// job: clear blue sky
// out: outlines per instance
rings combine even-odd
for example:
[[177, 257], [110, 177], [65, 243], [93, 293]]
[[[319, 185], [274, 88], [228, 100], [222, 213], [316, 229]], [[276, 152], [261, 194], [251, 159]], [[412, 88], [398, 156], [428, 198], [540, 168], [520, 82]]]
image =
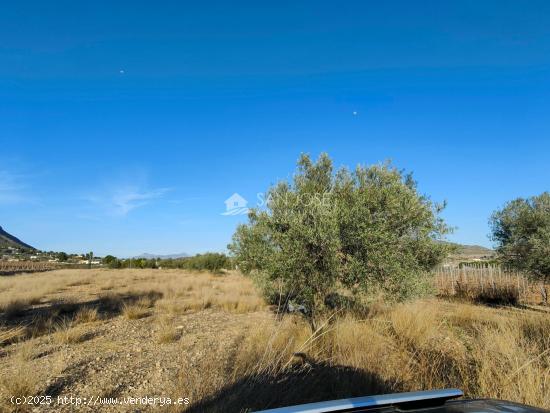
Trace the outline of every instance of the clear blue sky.
[[414, 173], [421, 191], [438, 201], [447, 200], [446, 220], [458, 229], [450, 239], [464, 243], [489, 245], [487, 220], [492, 211], [513, 197], [534, 195], [550, 188], [550, 1], [370, 2], [366, 1], [210, 2], [13, 1], [3, 4], [0, 15], [0, 226], [40, 249], [123, 255], [224, 250], [241, 216], [224, 216], [224, 200], [236, 191], [254, 204], [255, 196], [277, 180], [290, 177], [300, 152], [328, 152], [337, 165], [371, 164], [387, 159]]

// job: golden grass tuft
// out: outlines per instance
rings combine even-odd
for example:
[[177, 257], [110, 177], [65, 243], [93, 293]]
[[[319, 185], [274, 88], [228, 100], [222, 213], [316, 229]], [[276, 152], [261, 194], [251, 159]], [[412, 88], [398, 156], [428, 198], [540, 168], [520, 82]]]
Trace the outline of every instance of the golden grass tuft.
[[172, 319], [163, 317], [158, 320], [158, 328], [157, 332], [156, 339], [159, 344], [165, 344], [174, 342], [178, 340], [180, 336], [179, 332], [174, 324]]
[[74, 317], [74, 322], [78, 324], [79, 323], [88, 323], [97, 321], [100, 319], [99, 314], [97, 308], [90, 307], [88, 306], [84, 306], [77, 311]]
[[37, 390], [39, 387], [39, 382], [37, 377], [33, 372], [32, 368], [26, 362], [20, 362], [17, 366], [15, 371], [6, 372], [0, 376], [0, 411], [11, 412], [31, 412], [33, 406], [27, 405], [15, 406], [11, 404], [10, 399], [12, 396], [21, 398], [27, 396], [31, 396], [37, 394]]
[[54, 338], [57, 343], [62, 344], [75, 344], [83, 342], [86, 336], [84, 332], [77, 327], [74, 327], [74, 323], [72, 320], [64, 319], [56, 325], [55, 330]]
[[141, 299], [135, 302], [127, 302], [122, 305], [122, 313], [124, 317], [130, 320], [134, 320], [139, 319], [146, 317], [150, 314], [150, 304], [149, 300], [143, 300]]
[[310, 348], [307, 345], [308, 340], [311, 336], [311, 332], [308, 324], [298, 317], [286, 317], [279, 323], [275, 324], [271, 322], [267, 322], [250, 332], [242, 344], [234, 362], [233, 375], [235, 379], [246, 376], [261, 374], [275, 374], [281, 371], [284, 367], [292, 364], [295, 353], [306, 351]]
[[0, 346], [1, 346], [22, 340], [23, 338], [27, 336], [28, 332], [26, 326], [16, 326], [18, 327], [9, 328], [4, 330], [0, 330]]
[[185, 313], [189, 309], [188, 306], [181, 302], [177, 299], [164, 299], [157, 301], [156, 306], [159, 312], [168, 314], [173, 315], [180, 315]]
[[18, 359], [24, 362], [27, 362], [33, 359], [34, 359], [35, 355], [34, 345], [31, 341], [27, 341], [20, 344], [17, 349], [16, 356]]
[[389, 314], [389, 321], [393, 331], [397, 340], [412, 348], [421, 348], [426, 346], [437, 337], [440, 330], [438, 314], [436, 314], [437, 307], [428, 302], [418, 302], [413, 304], [397, 305]]

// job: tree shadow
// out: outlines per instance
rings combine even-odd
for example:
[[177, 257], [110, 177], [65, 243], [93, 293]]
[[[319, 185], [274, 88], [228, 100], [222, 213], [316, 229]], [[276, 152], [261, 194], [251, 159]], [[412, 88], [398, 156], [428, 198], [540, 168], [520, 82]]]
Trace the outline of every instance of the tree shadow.
[[[78, 315], [81, 310], [97, 310], [98, 318], [105, 320], [120, 315], [125, 305], [134, 303], [146, 297], [153, 306], [158, 299], [162, 298], [162, 293], [155, 291], [144, 292], [124, 294], [116, 293], [107, 293], [95, 299], [86, 301], [77, 302], [58, 300], [49, 302], [44, 305], [29, 306], [13, 314], [8, 315], [4, 313], [0, 315], [0, 324], [7, 329], [22, 326], [26, 328], [26, 337], [18, 337], [14, 339], [15, 341], [54, 332], [56, 325], [67, 320], [71, 320], [78, 321]], [[8, 340], [3, 344], [9, 344]]]
[[336, 366], [325, 363], [312, 363], [308, 361], [305, 366], [298, 367], [281, 374], [257, 374], [245, 377], [223, 388], [216, 393], [197, 402], [191, 400], [191, 404], [184, 412], [189, 413], [218, 413], [246, 412], [288, 406], [299, 404], [345, 398], [387, 393], [395, 391], [397, 384], [386, 381], [377, 374], [345, 366]]

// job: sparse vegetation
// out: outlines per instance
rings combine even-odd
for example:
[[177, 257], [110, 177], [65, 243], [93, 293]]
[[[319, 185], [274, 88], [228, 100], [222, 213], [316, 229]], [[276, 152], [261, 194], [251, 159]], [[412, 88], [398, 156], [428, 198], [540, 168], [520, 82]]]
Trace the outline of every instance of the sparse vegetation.
[[[233, 378], [232, 383], [220, 389], [190, 411], [207, 411], [211, 412], [255, 410], [261, 408], [376, 393], [452, 387], [461, 387], [469, 397], [490, 397], [508, 399], [546, 408], [550, 407], [550, 337], [541, 331], [550, 328], [550, 319], [547, 314], [492, 309], [468, 304], [452, 304], [434, 300], [427, 300], [387, 307], [380, 307], [378, 312], [362, 320], [344, 314], [323, 322], [313, 334], [308, 324], [299, 318], [290, 316], [277, 323], [269, 322], [253, 331], [244, 341], [228, 379]], [[214, 388], [219, 379], [212, 377]]]
[[179, 334], [174, 324], [172, 319], [166, 317], [162, 317], [158, 323], [158, 327], [157, 340], [159, 344], [163, 344], [170, 343], [175, 341], [179, 338]]
[[56, 324], [55, 329], [55, 334], [54, 336], [57, 342], [63, 344], [75, 344], [79, 343], [84, 340], [84, 336], [83, 331], [74, 326], [73, 320], [64, 319]]
[[86, 323], [93, 322], [99, 320], [99, 316], [98, 309], [90, 306], [84, 306], [79, 309], [76, 313], [74, 319], [75, 323]]
[[5, 373], [0, 376], [0, 394], [2, 397], [0, 404], [0, 412], [32, 412], [32, 406], [27, 405], [19, 406], [14, 406], [9, 403], [8, 398], [12, 396], [20, 398], [36, 394], [40, 384], [38, 378], [31, 370], [28, 362], [20, 361], [19, 362], [9, 376]]
[[[122, 270], [67, 270], [5, 278], [0, 278], [0, 302], [4, 309], [13, 299], [25, 302], [25, 310], [10, 318], [0, 315], [0, 334], [3, 359], [0, 411], [11, 411], [11, 406], [5, 403], [5, 394], [67, 394], [85, 391], [108, 395], [115, 391], [122, 395], [134, 393], [190, 396], [189, 412], [239, 412], [244, 407], [259, 409], [323, 399], [395, 391], [444, 387], [461, 387], [469, 396], [500, 397], [548, 408], [550, 404], [548, 386], [550, 382], [550, 318], [545, 308], [501, 308], [435, 299], [415, 301], [398, 305], [371, 301], [359, 317], [352, 309], [328, 311], [319, 321], [314, 333], [307, 320], [297, 315], [271, 313], [250, 279], [232, 271], [224, 276], [176, 270]], [[62, 370], [51, 369], [59, 360], [65, 361]], [[141, 315], [127, 318], [129, 308]], [[52, 411], [72, 411], [56, 406]]]
[[132, 320], [139, 319], [148, 316], [150, 313], [150, 301], [141, 299], [136, 302], [128, 303], [124, 303], [122, 306], [122, 313], [127, 319]]
[[544, 298], [539, 284], [530, 277], [519, 271], [503, 269], [501, 265], [483, 265], [475, 264], [456, 267], [439, 267], [434, 271], [436, 291], [438, 296], [454, 299], [459, 299], [473, 302], [497, 305], [544, 304]]
[[232, 260], [224, 254], [216, 253], [206, 253], [204, 254], [198, 254], [192, 257], [181, 258], [179, 259], [169, 259], [160, 261], [159, 266], [166, 268], [177, 268], [191, 270], [202, 271], [219, 272], [222, 270], [231, 270], [234, 266]]

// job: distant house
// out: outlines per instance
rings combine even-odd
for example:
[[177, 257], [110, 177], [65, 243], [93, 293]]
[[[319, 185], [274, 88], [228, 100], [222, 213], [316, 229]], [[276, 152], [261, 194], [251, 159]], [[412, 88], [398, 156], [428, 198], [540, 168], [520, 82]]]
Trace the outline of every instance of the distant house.
[[230, 210], [238, 208], [246, 208], [247, 202], [243, 197], [236, 193], [235, 193], [225, 201], [226, 209]]

